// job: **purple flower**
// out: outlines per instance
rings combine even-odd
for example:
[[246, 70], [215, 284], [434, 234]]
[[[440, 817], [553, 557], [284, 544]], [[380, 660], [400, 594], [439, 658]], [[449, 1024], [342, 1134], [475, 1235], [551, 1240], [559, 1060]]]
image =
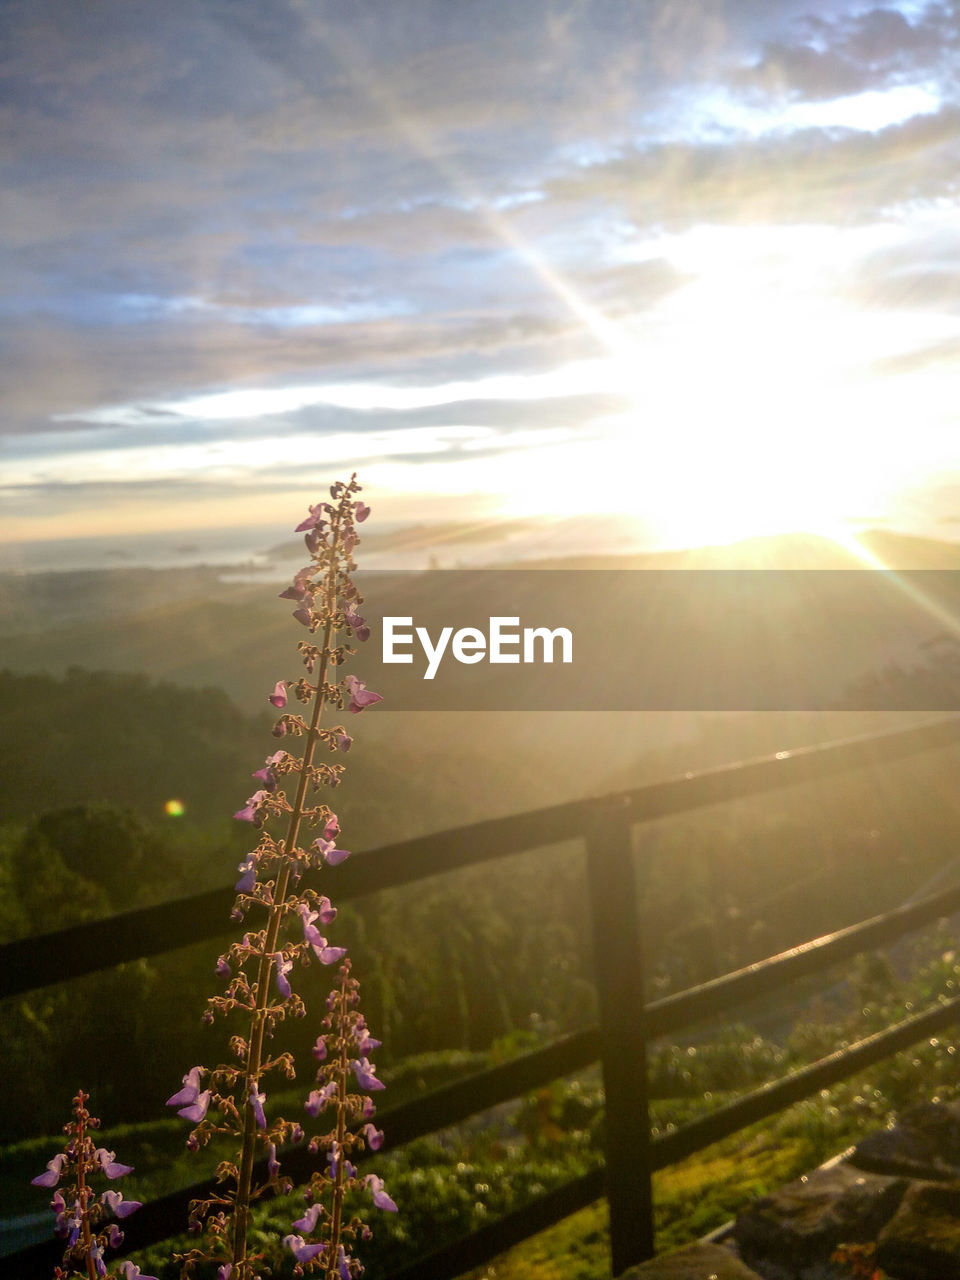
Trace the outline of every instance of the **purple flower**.
[[314, 1118], [332, 1102], [336, 1100], [338, 1093], [336, 1081], [331, 1081], [320, 1090], [314, 1090], [310, 1092], [304, 1109]]
[[383, 1210], [397, 1212], [397, 1206], [384, 1189], [383, 1179], [374, 1174], [369, 1174], [364, 1179], [364, 1184], [371, 1193], [374, 1205]]
[[282, 718], [273, 728], [271, 731], [272, 735], [276, 737], [283, 737], [287, 732], [287, 726], [285, 721]]
[[233, 1268], [233, 1263], [227, 1263], [220, 1266], [217, 1273], [217, 1280], [230, 1280]]
[[370, 633], [370, 629], [366, 624], [364, 618], [360, 616], [348, 607], [345, 611], [345, 619], [348, 625], [356, 636], [359, 641], [364, 642], [369, 639]]
[[312, 1051], [314, 1057], [319, 1061], [325, 1061], [328, 1051], [325, 1037], [321, 1034], [315, 1042]]
[[371, 512], [371, 508], [362, 502], [358, 500], [355, 505], [354, 510], [354, 518], [356, 522], [361, 523], [365, 521]]
[[194, 1103], [179, 1109], [178, 1115], [194, 1123], [198, 1123], [203, 1120], [208, 1110], [212, 1095], [212, 1091], [208, 1089], [198, 1094]]
[[325, 515], [329, 510], [328, 504], [324, 503], [309, 506], [310, 515], [301, 522], [293, 532], [304, 532], [308, 529], [316, 528], [325, 524]]
[[353, 741], [352, 737], [351, 737], [345, 733], [342, 733], [337, 736], [337, 745], [340, 751], [344, 753], [349, 751]]
[[335, 848], [333, 840], [320, 837], [312, 843], [330, 867], [338, 865], [347, 859], [350, 855], [350, 851]]
[[132, 1172], [132, 1167], [115, 1161], [115, 1152], [107, 1151], [104, 1147], [95, 1150], [95, 1157], [100, 1164], [104, 1175], [112, 1180]]
[[233, 975], [229, 964], [226, 955], [221, 955], [218, 959], [216, 970], [217, 975], [224, 979], [228, 979]]
[[[339, 1148], [334, 1144], [332, 1148], [328, 1151], [327, 1159], [329, 1166], [329, 1176], [333, 1179], [337, 1178], [338, 1167], [340, 1160], [340, 1155]], [[343, 1163], [343, 1177], [344, 1181], [348, 1181], [356, 1177], [356, 1167], [348, 1160], [344, 1158]]]
[[101, 1202], [117, 1217], [122, 1219], [127, 1217], [141, 1207], [141, 1202], [133, 1200], [124, 1200], [120, 1192], [110, 1189], [101, 1194]]
[[[328, 947], [326, 938], [321, 935], [313, 923], [320, 913], [316, 911], [310, 911], [306, 904], [301, 903], [298, 909], [303, 925], [304, 940], [310, 945], [319, 961], [323, 964], [330, 964], [342, 958], [346, 953], [346, 948]], [[335, 909], [331, 908], [328, 899], [324, 898], [322, 902], [326, 902], [328, 910], [325, 914], [328, 920], [336, 914]]]
[[385, 1089], [385, 1085], [376, 1076], [376, 1067], [364, 1058], [352, 1060], [349, 1065], [354, 1071], [359, 1087], [366, 1090], [373, 1091]]
[[280, 1167], [277, 1157], [276, 1144], [270, 1143], [268, 1147], [268, 1173], [270, 1178], [276, 1178], [279, 1173]]
[[274, 961], [276, 981], [279, 992], [284, 999], [289, 998], [293, 992], [286, 975], [293, 969], [293, 960], [285, 960], [283, 952], [278, 950], [273, 957]]
[[382, 1045], [381, 1041], [371, 1036], [365, 1022], [361, 1017], [356, 1030], [359, 1051], [362, 1055], [366, 1055]]
[[262, 781], [266, 790], [272, 793], [277, 789], [278, 784], [276, 775], [274, 771], [275, 767], [287, 758], [287, 752], [280, 750], [267, 757], [263, 768], [255, 772], [251, 776]]
[[262, 808], [269, 797], [269, 792], [264, 789], [260, 789], [247, 799], [245, 807], [233, 815], [235, 820], [248, 821], [259, 827], [263, 825], [266, 815]]
[[128, 1259], [121, 1261], [118, 1265], [119, 1271], [125, 1278], [125, 1280], [156, 1280], [156, 1277], [148, 1276], [144, 1275], [137, 1264]]
[[310, 910], [308, 904], [301, 902], [297, 909], [302, 921], [304, 940], [313, 945], [324, 945], [325, 941], [320, 934], [313, 923], [319, 916], [319, 912]]
[[345, 677], [344, 683], [350, 695], [348, 710], [352, 713], [357, 714], [365, 708], [383, 700], [381, 695], [368, 690], [364, 681], [359, 680], [355, 675], [351, 674]]
[[256, 883], [257, 877], [256, 863], [250, 854], [244, 861], [238, 865], [238, 870], [243, 873], [241, 877], [235, 884], [235, 891], [242, 893], [250, 893]]
[[304, 605], [293, 612], [293, 617], [303, 625], [309, 628], [313, 620], [311, 607]]
[[211, 1090], [200, 1091], [199, 1087], [202, 1068], [198, 1066], [191, 1069], [183, 1078], [183, 1088], [168, 1099], [166, 1105], [179, 1107], [178, 1115], [195, 1123], [199, 1123], [205, 1116], [208, 1109], [212, 1094]]
[[94, 1242], [90, 1247], [89, 1255], [93, 1262], [97, 1275], [102, 1277], [107, 1275], [106, 1266], [103, 1260], [103, 1252], [101, 1247]]
[[69, 1247], [75, 1245], [79, 1237], [80, 1231], [82, 1224], [82, 1215], [79, 1201], [75, 1201], [72, 1216], [68, 1216], [66, 1224], [69, 1230], [67, 1241]]
[[315, 1232], [318, 1219], [322, 1209], [321, 1203], [317, 1202], [310, 1207], [301, 1218], [291, 1224], [293, 1228], [307, 1233]]
[[283, 1242], [293, 1253], [299, 1263], [309, 1262], [325, 1249], [324, 1243], [307, 1244], [302, 1236], [291, 1234], [283, 1238]]
[[254, 1113], [255, 1119], [258, 1127], [261, 1129], [266, 1129], [266, 1120], [263, 1105], [266, 1099], [266, 1095], [258, 1092], [256, 1084], [252, 1084], [249, 1096], [249, 1101]]
[[326, 823], [323, 834], [325, 839], [330, 840], [340, 833], [340, 825], [336, 814], [331, 814]]
[[63, 1165], [67, 1159], [65, 1154], [59, 1153], [48, 1162], [46, 1167], [47, 1171], [31, 1180], [32, 1185], [45, 1188], [53, 1188], [59, 1180]]
[[275, 683], [273, 692], [268, 697], [269, 702], [275, 707], [279, 709], [287, 705], [287, 695], [286, 691], [287, 685], [285, 681], [280, 680]]
[[368, 1147], [372, 1150], [379, 1150], [382, 1145], [385, 1136], [383, 1131], [378, 1130], [372, 1123], [368, 1123], [363, 1126], [361, 1131], [365, 1136]]

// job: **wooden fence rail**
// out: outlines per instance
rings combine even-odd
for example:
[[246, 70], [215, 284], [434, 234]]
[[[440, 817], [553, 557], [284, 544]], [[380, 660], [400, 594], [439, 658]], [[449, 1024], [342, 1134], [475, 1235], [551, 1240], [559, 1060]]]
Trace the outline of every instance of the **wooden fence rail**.
[[[740, 1097], [729, 1105], [655, 1139], [650, 1131], [646, 1054], [647, 1042], [752, 999], [960, 909], [960, 887], [817, 939], [682, 993], [645, 1005], [641, 956], [642, 929], [634, 880], [633, 829], [636, 824], [708, 805], [960, 743], [960, 716], [922, 726], [803, 748], [601, 797], [562, 804], [409, 840], [356, 856], [337, 870], [337, 897], [344, 900], [485, 861], [576, 838], [585, 846], [599, 1008], [599, 1024], [381, 1114], [393, 1147], [453, 1124], [597, 1061], [601, 1063], [607, 1112], [605, 1165], [398, 1271], [393, 1280], [448, 1280], [606, 1194], [609, 1204], [612, 1275], [654, 1254], [651, 1174], [960, 1020], [960, 996]], [[61, 956], [70, 953], [72, 977], [232, 932], [233, 890], [218, 890], [0, 947], [0, 997], [20, 994], [62, 980]], [[182, 1229], [188, 1203], [209, 1185], [200, 1184], [150, 1202], [125, 1224], [124, 1252], [163, 1240]], [[38, 1280], [49, 1275], [63, 1245], [52, 1239], [0, 1259], [0, 1280]], [[284, 1171], [306, 1182], [315, 1158], [296, 1148], [285, 1156]]]

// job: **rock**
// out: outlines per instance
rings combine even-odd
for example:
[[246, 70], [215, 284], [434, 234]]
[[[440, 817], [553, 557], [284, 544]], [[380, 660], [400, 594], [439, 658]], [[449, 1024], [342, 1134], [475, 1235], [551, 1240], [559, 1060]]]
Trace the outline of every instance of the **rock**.
[[673, 1253], [656, 1258], [628, 1269], [619, 1280], [761, 1280], [758, 1276], [728, 1250], [720, 1245], [700, 1243], [688, 1246]]
[[960, 1280], [960, 1182], [918, 1182], [911, 1185], [896, 1213], [880, 1234], [877, 1244], [876, 1261], [881, 1268], [899, 1280]]
[[872, 1242], [897, 1209], [908, 1187], [906, 1179], [867, 1174], [843, 1162], [818, 1170], [758, 1200], [737, 1217], [734, 1237], [743, 1260], [765, 1275], [787, 1278], [830, 1273], [829, 1257], [840, 1243]]
[[924, 1102], [903, 1112], [894, 1127], [870, 1135], [858, 1144], [850, 1158], [859, 1168], [882, 1174], [899, 1175], [930, 1181], [960, 1179], [960, 1105], [935, 1102]]

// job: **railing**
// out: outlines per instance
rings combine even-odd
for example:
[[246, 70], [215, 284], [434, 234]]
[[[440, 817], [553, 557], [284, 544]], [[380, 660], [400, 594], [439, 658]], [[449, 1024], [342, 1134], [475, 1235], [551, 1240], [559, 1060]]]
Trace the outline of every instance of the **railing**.
[[[633, 851], [633, 826], [692, 809], [960, 743], [960, 716], [908, 729], [803, 748], [593, 799], [562, 804], [393, 844], [355, 857], [338, 869], [338, 898], [342, 900], [578, 837], [585, 843], [600, 1024], [380, 1114], [393, 1148], [462, 1120], [600, 1060], [607, 1105], [605, 1167], [580, 1177], [394, 1274], [394, 1280], [449, 1280], [606, 1195], [610, 1211], [612, 1275], [654, 1254], [652, 1174], [960, 1020], [959, 996], [751, 1092], [726, 1106], [654, 1139], [650, 1132], [646, 1042], [779, 989], [785, 983], [887, 942], [919, 926], [960, 910], [960, 887], [812, 941], [684, 992], [645, 1005]], [[219, 890], [0, 947], [0, 997], [23, 993], [62, 980], [61, 956], [70, 954], [73, 977], [229, 933], [234, 891]], [[126, 1252], [155, 1243], [183, 1230], [188, 1201], [204, 1194], [210, 1182], [153, 1200], [124, 1224]], [[0, 1259], [0, 1278], [32, 1280], [49, 1275], [63, 1247], [53, 1239]], [[315, 1158], [297, 1148], [285, 1155], [284, 1168], [295, 1180], [308, 1180]]]

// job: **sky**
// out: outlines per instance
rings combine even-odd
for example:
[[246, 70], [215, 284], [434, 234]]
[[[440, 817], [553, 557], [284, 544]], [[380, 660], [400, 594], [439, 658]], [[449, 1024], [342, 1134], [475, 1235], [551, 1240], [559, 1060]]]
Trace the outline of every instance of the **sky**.
[[960, 13], [954, 3], [756, 0], [314, 0], [0, 0], [3, 172], [0, 194], [0, 539], [21, 549], [95, 539], [135, 548], [139, 538], [242, 529], [255, 540], [292, 525], [331, 480], [357, 470], [378, 516], [387, 522], [457, 520], [489, 524], [530, 516], [624, 519], [642, 546], [682, 546], [795, 529], [841, 532], [877, 526], [960, 539], [960, 80]]

